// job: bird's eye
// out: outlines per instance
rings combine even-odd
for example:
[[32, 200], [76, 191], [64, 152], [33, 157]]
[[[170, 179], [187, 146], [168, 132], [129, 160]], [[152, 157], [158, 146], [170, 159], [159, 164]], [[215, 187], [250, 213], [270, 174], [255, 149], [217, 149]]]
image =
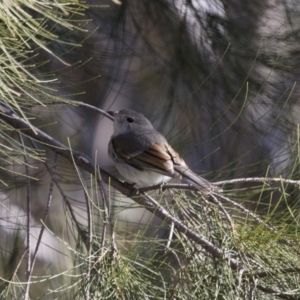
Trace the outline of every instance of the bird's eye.
[[130, 123], [134, 122], [134, 119], [130, 117], [126, 117], [128, 118], [126, 119], [128, 123]]

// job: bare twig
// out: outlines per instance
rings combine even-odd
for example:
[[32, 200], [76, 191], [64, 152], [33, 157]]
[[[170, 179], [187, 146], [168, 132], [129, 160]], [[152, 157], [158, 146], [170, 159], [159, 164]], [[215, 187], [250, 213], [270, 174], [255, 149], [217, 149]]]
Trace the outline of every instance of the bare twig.
[[31, 269], [31, 273], [32, 273], [36, 259], [38, 250], [41, 243], [41, 242], [45, 228], [44, 224], [46, 223], [48, 216], [52, 200], [53, 191], [53, 187], [55, 179], [56, 171], [57, 159], [57, 155], [55, 152], [54, 156], [53, 165], [50, 175], [51, 173], [51, 179], [49, 189], [48, 197], [44, 215], [41, 228], [33, 256], [32, 260]]
[[[300, 180], [295, 180], [285, 179], [281, 177], [277, 178], [265, 177], [250, 177], [248, 178], [240, 178], [228, 180], [213, 182], [214, 185], [221, 186], [228, 184], [239, 183], [247, 183], [251, 182], [264, 183], [284, 183], [293, 185], [297, 187], [300, 187]], [[139, 190], [143, 192], [147, 192], [152, 190], [156, 190], [160, 188], [163, 190], [170, 189], [182, 189], [187, 190], [198, 191], [198, 188], [195, 186], [190, 184], [180, 183], [166, 183], [168, 184], [160, 185], [155, 185], [139, 189]]]
[[270, 230], [274, 231], [275, 229], [275, 228], [267, 224], [259, 217], [254, 213], [246, 208], [240, 204], [222, 195], [214, 193], [212, 193], [212, 195], [217, 197], [225, 202], [229, 203], [229, 204], [238, 209], [244, 213], [248, 216], [251, 216], [258, 224], [262, 224], [268, 228]]
[[190, 184], [178, 183], [167, 183], [163, 184], [153, 185], [152, 186], [141, 188], [140, 187], [139, 192], [144, 193], [154, 190], [159, 190], [164, 191], [168, 189], [179, 189], [195, 191], [199, 191], [199, 189], [195, 186]]
[[116, 233], [112, 232], [111, 241], [111, 264], [112, 266], [115, 262], [115, 261], [118, 251], [117, 245], [115, 239], [115, 234]]
[[278, 276], [279, 274], [296, 273], [300, 273], [300, 268], [294, 267], [296, 268], [287, 268], [276, 270], [276, 272], [269, 271], [259, 272], [252, 275], [256, 277], [254, 278], [261, 278], [269, 276]]
[[[105, 191], [101, 177], [101, 171], [99, 167], [99, 165], [96, 170], [96, 172], [95, 176], [99, 185], [99, 189], [103, 203], [103, 207], [104, 219], [102, 231], [101, 244], [101, 251], [103, 251], [104, 247], [105, 240], [106, 236], [107, 226], [108, 223], [111, 227], [112, 225], [112, 223], [110, 209], [109, 200]], [[113, 232], [111, 229], [111, 233]]]
[[298, 180], [292, 180], [286, 179], [279, 177], [280, 178], [262, 177], [251, 177], [249, 178], [241, 178], [228, 180], [222, 181], [214, 182], [215, 185], [223, 185], [237, 183], [253, 182], [266, 183], [272, 183], [274, 182], [285, 183], [293, 185], [297, 187], [300, 187], [300, 181]]
[[30, 281], [32, 270], [31, 265], [32, 267], [31, 260], [31, 181], [29, 175], [28, 164], [27, 153], [23, 138], [21, 134], [19, 134], [19, 137], [25, 154], [24, 155], [24, 162], [26, 177], [26, 189], [27, 215], [27, 253], [26, 274], [26, 286], [24, 296], [24, 300], [28, 300], [29, 299], [29, 295]]
[[276, 290], [272, 288], [259, 284], [255, 287], [266, 293], [271, 294], [281, 299], [293, 300], [297, 300], [300, 298], [296, 295], [294, 295], [282, 292], [278, 290]]
[[85, 189], [83, 189], [85, 197], [86, 203], [87, 213], [88, 227], [88, 233], [87, 248], [88, 252], [87, 254], [88, 264], [87, 262], [88, 268], [87, 266], [86, 282], [88, 283], [85, 295], [85, 299], [88, 300], [90, 299], [90, 295], [89, 284], [90, 280], [91, 268], [92, 260], [91, 262], [92, 252], [92, 246], [91, 248], [92, 242], [92, 217], [90, 201]]
[[229, 214], [221, 203], [214, 194], [211, 194], [213, 201], [216, 205], [220, 208], [227, 220], [230, 225], [233, 232], [234, 234], [235, 232], [235, 228], [234, 223], [232, 219]]
[[169, 236], [168, 239], [165, 251], [167, 251], [170, 247], [170, 245], [172, 241], [174, 233], [174, 223], [172, 222], [170, 226]]
[[103, 115], [109, 119], [113, 121], [114, 119], [114, 117], [109, 114], [105, 111], [99, 108], [94, 106], [87, 103], [71, 100], [69, 100], [65, 103], [57, 101], [45, 102], [42, 104], [47, 105], [65, 105], [69, 104], [70, 105], [83, 107], [88, 108], [99, 113]]

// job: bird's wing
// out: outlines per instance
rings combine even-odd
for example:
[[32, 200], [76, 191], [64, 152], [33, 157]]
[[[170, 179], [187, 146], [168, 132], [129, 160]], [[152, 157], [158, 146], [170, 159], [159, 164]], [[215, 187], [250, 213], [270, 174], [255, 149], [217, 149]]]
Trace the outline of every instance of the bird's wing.
[[131, 166], [139, 170], [150, 170], [174, 178], [180, 176], [187, 181], [197, 186], [202, 191], [206, 193], [212, 191], [217, 191], [221, 189], [212, 183], [199, 176], [189, 169], [185, 162], [174, 149], [170, 146], [162, 135], [157, 135], [157, 132], [154, 133], [155, 138], [149, 139], [150, 132], [147, 132], [148, 138], [143, 142], [143, 135], [136, 136], [132, 134], [128, 135], [119, 135], [111, 139], [109, 147], [111, 154], [109, 155], [114, 155], [116, 159], [127, 163]]
[[174, 172], [174, 164], [172, 155], [170, 154], [166, 145], [167, 144], [165, 139], [162, 135], [158, 135], [156, 131], [153, 136], [153, 139], [148, 139], [151, 132], [147, 132], [147, 139], [143, 142], [143, 135], [139, 135], [139, 136], [131, 134], [130, 135], [126, 134], [117, 136], [112, 138], [109, 145], [110, 151], [116, 158], [122, 161], [127, 163], [133, 167], [139, 170], [151, 170], [160, 174], [172, 177], [176, 177], [178, 174]]

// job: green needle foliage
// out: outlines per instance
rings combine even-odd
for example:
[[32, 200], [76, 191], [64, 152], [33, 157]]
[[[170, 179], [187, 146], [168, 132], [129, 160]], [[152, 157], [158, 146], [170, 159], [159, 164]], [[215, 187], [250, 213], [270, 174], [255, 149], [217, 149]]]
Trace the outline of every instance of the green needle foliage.
[[[7, 103], [25, 118], [27, 118], [20, 107], [23, 105], [29, 106], [36, 105], [43, 105], [43, 101], [48, 101], [54, 97], [48, 84], [57, 80], [54, 73], [42, 74], [36, 69], [39, 67], [36, 63], [34, 58], [38, 55], [38, 50], [42, 49], [66, 65], [69, 64], [63, 60], [63, 53], [56, 53], [52, 51], [50, 46], [51, 42], [63, 43], [58, 36], [54, 33], [54, 29], [58, 27], [62, 27], [68, 30], [83, 30], [79, 25], [85, 22], [83, 19], [83, 14], [85, 7], [82, 2], [74, 0], [68, 1], [14, 1], [1, 1], [0, 6], [0, 66], [0, 76], [1, 80], [0, 85], [0, 93], [1, 99]], [[56, 95], [55, 100], [59, 100]]]

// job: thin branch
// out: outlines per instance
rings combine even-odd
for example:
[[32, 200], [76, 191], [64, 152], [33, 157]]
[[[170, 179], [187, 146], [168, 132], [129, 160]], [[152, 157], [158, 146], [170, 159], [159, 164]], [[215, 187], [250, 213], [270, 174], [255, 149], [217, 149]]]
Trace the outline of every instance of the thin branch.
[[168, 238], [167, 245], [165, 247], [165, 251], [166, 251], [171, 248], [170, 247], [173, 237], [174, 233], [174, 223], [172, 222], [170, 226], [170, 229]]
[[257, 287], [257, 288], [266, 293], [271, 294], [281, 299], [294, 300], [299, 300], [299, 298], [296, 294], [295, 296], [291, 294], [290, 295], [286, 293], [279, 291], [269, 287], [264, 286], [264, 285], [259, 284], [255, 286]]
[[90, 201], [85, 189], [83, 189], [85, 198], [87, 213], [88, 231], [88, 235], [87, 246], [88, 246], [87, 251], [88, 249], [87, 257], [88, 261], [87, 265], [87, 272], [86, 277], [87, 287], [85, 295], [84, 295], [86, 300], [89, 300], [90, 298], [90, 293], [89, 286], [91, 270], [91, 266], [92, 260], [91, 262], [92, 252], [92, 246], [91, 248], [92, 242], [92, 215]]
[[234, 223], [232, 219], [227, 211], [221, 203], [217, 198], [215, 195], [211, 194], [213, 201], [221, 210], [226, 218], [231, 227], [231, 229], [233, 232], [234, 233], [236, 232], [235, 229]]
[[267, 227], [269, 230], [274, 231], [275, 229], [275, 228], [267, 224], [260, 218], [254, 213], [240, 204], [222, 195], [216, 193], [212, 193], [212, 194], [225, 202], [229, 203], [229, 204], [243, 212], [248, 216], [250, 216], [258, 223], [256, 224], [261, 224]]
[[241, 178], [228, 180], [222, 181], [214, 182], [215, 185], [223, 185], [237, 183], [253, 182], [266, 183], [271, 183], [275, 182], [291, 184], [297, 187], [300, 187], [300, 181], [298, 180], [292, 180], [286, 179], [279, 177], [280, 178], [261, 177], [252, 177], [248, 178]]
[[44, 224], [46, 223], [48, 217], [51, 204], [52, 203], [53, 187], [55, 179], [56, 171], [57, 159], [57, 155], [55, 152], [54, 155], [53, 165], [50, 175], [51, 173], [51, 179], [49, 189], [48, 197], [44, 215], [42, 223], [42, 226], [38, 237], [36, 246], [32, 261], [31, 268], [31, 273], [32, 273], [37, 256], [37, 253], [42, 240], [43, 235], [45, 228]]
[[[101, 244], [101, 251], [103, 251], [104, 247], [105, 240], [106, 236], [107, 226], [108, 223], [111, 227], [112, 225], [112, 223], [110, 209], [109, 200], [105, 191], [101, 177], [101, 171], [99, 167], [99, 165], [96, 170], [95, 170], [97, 174], [95, 174], [95, 178], [99, 179], [97, 181], [99, 185], [99, 189], [101, 196], [102, 201], [103, 199], [103, 207], [104, 219], [102, 231]], [[113, 231], [110, 232], [113, 233]]]
[[[248, 178], [240, 178], [234, 179], [215, 182], [212, 183], [215, 185], [220, 186], [228, 184], [239, 183], [253, 182], [264, 183], [284, 183], [293, 185], [297, 187], [300, 187], [300, 180], [295, 180], [285, 179], [281, 177], [277, 178], [263, 177], [250, 177]], [[182, 189], [187, 190], [196, 191], [200, 190], [197, 187], [190, 184], [180, 183], [166, 183], [168, 184], [159, 185], [155, 185], [139, 189], [139, 191], [143, 192], [147, 192], [153, 190], [162, 189], [163, 191], [167, 189]]]
[[279, 274], [296, 273], [300, 273], [300, 268], [294, 267], [296, 268], [287, 268], [276, 270], [276, 272], [271, 271], [267, 271], [259, 272], [252, 275], [256, 278], [261, 278], [271, 276], [278, 276]]
[[118, 251], [117, 245], [115, 239], [115, 234], [116, 233], [112, 232], [111, 241], [111, 264], [112, 266], [115, 262], [115, 261]]
[[94, 106], [87, 103], [71, 100], [70, 100], [66, 102], [67, 103], [57, 101], [53, 101], [46, 103], [48, 102], [43, 102], [44, 105], [60, 105], [69, 104], [75, 106], [83, 107], [88, 108], [92, 110], [101, 114], [111, 120], [114, 121], [114, 117], [110, 115], [110, 114], [103, 110], [99, 108]]
[[26, 274], [26, 285], [24, 297], [24, 300], [28, 300], [29, 299], [29, 295], [30, 281], [32, 271], [31, 264], [31, 229], [30, 231], [31, 223], [31, 181], [29, 175], [28, 162], [27, 153], [25, 145], [23, 138], [21, 134], [19, 134], [19, 136], [24, 152], [24, 160], [26, 179], [26, 191], [27, 213], [27, 253]]
[[168, 189], [179, 189], [195, 191], [199, 191], [199, 189], [194, 185], [182, 183], [164, 183], [166, 184], [162, 184], [154, 185], [138, 189], [138, 191], [141, 193], [145, 193], [154, 190], [159, 190], [164, 191]]

